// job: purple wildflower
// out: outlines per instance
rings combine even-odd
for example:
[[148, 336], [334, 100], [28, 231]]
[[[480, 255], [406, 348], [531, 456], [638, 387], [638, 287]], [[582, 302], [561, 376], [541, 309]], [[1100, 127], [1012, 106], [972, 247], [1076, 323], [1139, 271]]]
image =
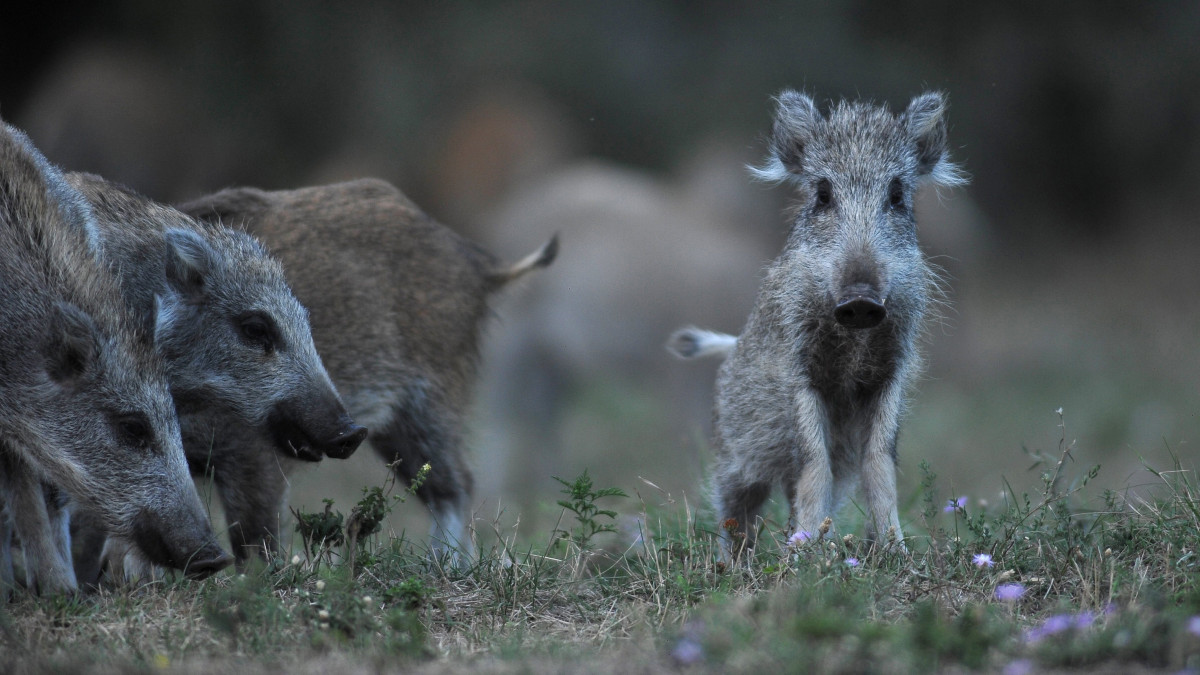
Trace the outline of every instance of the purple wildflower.
[[1025, 635], [1026, 642], [1036, 642], [1045, 637], [1069, 631], [1082, 630], [1089, 628], [1094, 624], [1097, 615], [1089, 610], [1076, 615], [1070, 614], [1056, 614], [1045, 620], [1042, 625], [1031, 630]]
[[808, 531], [800, 530], [791, 535], [788, 542], [791, 546], [796, 547], [803, 543], [815, 538], [814, 534]]
[[1093, 623], [1095, 619], [1094, 613], [1086, 610], [1075, 617], [1074, 627], [1078, 629], [1084, 629], [1090, 627]]
[[689, 637], [682, 637], [676, 644], [671, 653], [672, 658], [678, 665], [690, 665], [700, 662], [704, 657], [704, 651], [702, 645], [695, 640]]
[[1069, 614], [1058, 614], [1050, 617], [1044, 621], [1042, 625], [1031, 630], [1026, 635], [1026, 642], [1036, 642], [1047, 636], [1058, 634], [1071, 629], [1076, 626], [1077, 618]]
[[1027, 675], [1033, 672], [1033, 663], [1028, 659], [1017, 659], [1007, 664], [1003, 670], [1004, 675]]
[[1200, 636], [1200, 615], [1190, 617], [1188, 621], [1186, 630], [1193, 635]]
[[973, 556], [973, 563], [979, 567], [994, 567], [994, 562], [990, 554], [984, 553], [978, 553]]
[[844, 562], [847, 566], [854, 567], [859, 565], [860, 561], [855, 557], [847, 557]]
[[1024, 594], [1025, 588], [1022, 584], [1016, 583], [998, 585], [995, 590], [996, 598], [1004, 602], [1015, 602]]
[[694, 620], [688, 622], [684, 625], [680, 636], [670, 654], [675, 663], [682, 666], [692, 665], [701, 661], [705, 656], [703, 646], [701, 642], [702, 636], [706, 629], [702, 622]]
[[967, 502], [967, 498], [964, 494], [957, 499], [952, 499], [948, 500], [947, 504], [943, 509], [944, 512], [952, 512], [964, 509]]
[[1071, 628], [1075, 625], [1075, 618], [1069, 614], [1058, 614], [1050, 617], [1044, 622], [1042, 627], [1046, 635], [1053, 635], [1067, 630]]

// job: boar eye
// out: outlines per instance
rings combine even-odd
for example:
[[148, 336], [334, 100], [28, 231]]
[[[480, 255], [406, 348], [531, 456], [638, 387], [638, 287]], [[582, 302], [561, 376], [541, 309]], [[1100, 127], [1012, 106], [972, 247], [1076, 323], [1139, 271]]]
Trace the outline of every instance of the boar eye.
[[153, 445], [153, 434], [151, 426], [145, 416], [140, 413], [127, 413], [115, 417], [113, 425], [117, 438], [124, 444], [147, 450]]
[[278, 341], [278, 335], [273, 322], [270, 318], [260, 312], [251, 312], [240, 316], [236, 321], [237, 328], [243, 340], [250, 344], [258, 347], [269, 353], [276, 348]]
[[889, 187], [889, 207], [895, 210], [901, 210], [905, 208], [905, 203], [903, 186], [899, 178], [894, 178]]
[[822, 179], [817, 184], [815, 205], [819, 209], [823, 209], [829, 207], [832, 202], [832, 185], [828, 179]]

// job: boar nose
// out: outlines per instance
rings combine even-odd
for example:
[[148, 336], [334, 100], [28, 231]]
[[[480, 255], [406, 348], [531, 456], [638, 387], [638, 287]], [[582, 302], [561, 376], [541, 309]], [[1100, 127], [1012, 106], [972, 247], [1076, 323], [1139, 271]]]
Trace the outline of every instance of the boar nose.
[[[229, 565], [234, 560], [213, 541], [213, 536], [206, 517], [199, 513], [179, 512], [169, 515], [143, 510], [133, 519], [133, 542], [145, 557], [155, 564], [184, 570], [186, 575], [197, 578], [207, 577]], [[195, 509], [201, 508], [198, 501]]]
[[886, 316], [886, 310], [876, 291], [871, 287], [864, 284], [856, 284], [846, 289], [834, 309], [834, 317], [838, 324], [853, 330], [866, 329], [872, 328], [880, 324]]
[[367, 437], [368, 429], [349, 421], [345, 428], [337, 435], [323, 446], [325, 454], [329, 457], [336, 459], [343, 459], [349, 457]]
[[204, 579], [229, 566], [234, 560], [232, 556], [215, 545], [211, 545], [204, 550], [197, 553], [186, 565], [184, 574], [194, 579]]

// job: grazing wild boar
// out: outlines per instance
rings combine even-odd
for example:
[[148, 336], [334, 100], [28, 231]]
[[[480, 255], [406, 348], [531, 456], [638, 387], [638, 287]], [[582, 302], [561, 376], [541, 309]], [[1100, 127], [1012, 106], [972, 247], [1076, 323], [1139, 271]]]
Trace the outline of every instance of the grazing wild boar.
[[[511, 281], [552, 262], [558, 246], [555, 238], [513, 266], [502, 265], [489, 253], [430, 218], [393, 186], [377, 179], [285, 191], [267, 192], [250, 188], [229, 189], [179, 207], [188, 214], [241, 229], [261, 239], [283, 263], [290, 285], [309, 311], [314, 341], [350, 412], [370, 429], [369, 440], [376, 451], [408, 483], [426, 463], [431, 470], [416, 493], [432, 512], [434, 550], [471, 552], [468, 526], [474, 480], [463, 451], [465, 414], [477, 368], [481, 332], [492, 295]], [[241, 458], [248, 473], [276, 463], [266, 448], [251, 438], [230, 434], [222, 453]], [[273, 517], [256, 536], [275, 538]], [[264, 485], [247, 479], [247, 489]]]
[[678, 356], [727, 355], [718, 373], [714, 422], [715, 465], [713, 471], [716, 509], [732, 551], [755, 544], [758, 514], [775, 481], [782, 482], [790, 503], [792, 523], [801, 537], [813, 536], [860, 481], [867, 513], [867, 535], [874, 539], [903, 539], [896, 503], [896, 440], [907, 388], [919, 370], [918, 340], [931, 299], [938, 294], [937, 276], [918, 246], [912, 195], [919, 180], [952, 187], [966, 180], [948, 158], [945, 96], [937, 92], [918, 95], [900, 115], [862, 102], [839, 102], [824, 116], [802, 92], [780, 93], [767, 164], [753, 172], [761, 180], [792, 183], [799, 192], [784, 252], [769, 266], [755, 306], [739, 338], [690, 329], [677, 333], [668, 345]]
[[313, 344], [307, 312], [290, 290], [280, 265], [260, 243], [246, 233], [204, 223], [92, 174], [67, 174], [68, 183], [83, 195], [93, 212], [102, 256], [118, 277], [126, 300], [142, 323], [154, 327], [155, 345], [164, 359], [192, 473], [212, 476], [226, 513], [233, 550], [239, 562], [264, 545], [262, 521], [272, 522], [271, 537], [283, 494], [267, 494], [284, 483], [278, 465], [261, 465], [254, 475], [246, 476], [246, 460], [223, 452], [228, 435], [246, 433], [262, 439], [285, 456], [308, 461], [349, 456], [366, 436], [366, 429], [355, 423], [347, 412]]
[[[28, 587], [43, 593], [75, 590], [59, 488], [92, 513], [116, 539], [125, 542], [155, 564], [181, 569], [200, 577], [228, 566], [232, 558], [220, 548], [188, 472], [164, 366], [153, 346], [153, 333], [130, 315], [114, 277], [95, 256], [97, 230], [89, 206], [18, 130], [2, 125], [0, 132], [0, 485], [6, 503], [0, 545], [10, 547], [14, 528], [23, 545]], [[1, 583], [12, 586], [11, 556], [4, 551]]]

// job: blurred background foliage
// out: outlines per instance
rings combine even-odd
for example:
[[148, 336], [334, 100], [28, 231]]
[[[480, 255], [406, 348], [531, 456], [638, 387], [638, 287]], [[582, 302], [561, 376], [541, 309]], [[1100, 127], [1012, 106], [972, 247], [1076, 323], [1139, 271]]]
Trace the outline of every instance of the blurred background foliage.
[[[666, 500], [636, 477], [701, 502], [712, 366], [671, 362], [661, 347], [668, 321], [706, 323], [736, 333], [753, 300], [756, 275], [781, 242], [786, 191], [751, 185], [741, 167], [760, 158], [774, 94], [787, 85], [822, 98], [868, 97], [899, 109], [925, 88], [949, 92], [952, 153], [974, 177], [965, 190], [923, 196], [919, 212], [925, 247], [950, 274], [949, 307], [930, 333], [927, 375], [916, 392], [901, 447], [902, 489], [915, 496], [920, 459], [928, 459], [953, 491], [984, 500], [999, 491], [1003, 474], [1017, 486], [1036, 484], [1021, 448], [1055, 450], [1062, 434], [1054, 411], [1061, 406], [1079, 465], [1101, 464], [1108, 486], [1141, 485], [1140, 456], [1163, 466], [1172, 451], [1191, 464], [1197, 457], [1200, 311], [1197, 220], [1200, 162], [1200, 3], [791, 2], [755, 3], [614, 1], [432, 3], [292, 0], [121, 0], [30, 5], [27, 19], [0, 21], [0, 111], [66, 169], [94, 171], [169, 203], [238, 183], [278, 189], [372, 174], [396, 183], [435, 217], [511, 260], [533, 249], [549, 231], [564, 231], [559, 263], [497, 305], [474, 432], [482, 515], [546, 512], [557, 488], [550, 475], [573, 476], [590, 466], [598, 484], [638, 488], [650, 504]], [[313, 507], [338, 483], [344, 505], [382, 477], [373, 455], [361, 451], [346, 468], [331, 462], [296, 474], [295, 500]], [[732, 290], [718, 314], [672, 315], [690, 288], [710, 298], [705, 281]], [[588, 193], [601, 205], [571, 203], [556, 211], [545, 205]], [[575, 334], [544, 327], [575, 312]], [[707, 219], [715, 234], [702, 241], [688, 225]], [[753, 244], [736, 257], [722, 241]], [[720, 271], [723, 259], [744, 273]]]

